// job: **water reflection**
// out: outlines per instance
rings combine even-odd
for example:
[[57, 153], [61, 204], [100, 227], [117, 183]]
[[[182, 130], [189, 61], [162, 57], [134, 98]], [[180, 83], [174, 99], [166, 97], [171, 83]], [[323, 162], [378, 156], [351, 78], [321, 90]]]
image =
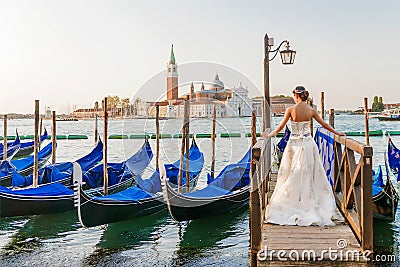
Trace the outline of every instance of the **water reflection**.
[[7, 244], [4, 245], [4, 249], [9, 252], [28, 251], [37, 249], [48, 239], [65, 237], [69, 232], [75, 230], [80, 227], [76, 213], [76, 211], [71, 211], [71, 212], [55, 214], [41, 215], [33, 216], [28, 219], [20, 219], [25, 222], [10, 238]]
[[119, 222], [114, 223], [107, 225], [105, 230], [99, 242], [96, 246], [98, 249], [111, 250], [129, 249], [148, 241], [156, 241], [159, 237], [155, 231], [156, 228], [161, 226], [166, 223], [166, 219], [168, 215], [167, 209], [158, 213], [152, 215]]
[[95, 266], [102, 263], [109, 262], [108, 258], [112, 255], [116, 259], [118, 258], [121, 251], [133, 250], [138, 247], [147, 243], [155, 242], [160, 238], [159, 229], [165, 226], [168, 216], [167, 210], [164, 210], [152, 215], [114, 223], [106, 225], [102, 227], [104, 230], [99, 241], [95, 246], [93, 253], [84, 259], [84, 266]]
[[374, 227], [374, 251], [376, 254], [387, 255], [391, 254], [395, 255], [399, 255], [399, 242], [398, 238], [399, 234], [398, 217], [397, 217], [395, 222], [374, 219], [373, 225]]
[[187, 222], [182, 222], [178, 224], [179, 228], [178, 232], [179, 238], [178, 250], [174, 253], [175, 255], [173, 265], [181, 265], [187, 262], [192, 261], [198, 256], [202, 257], [202, 254], [213, 250], [217, 251], [220, 249], [231, 247], [238, 244], [237, 240], [232, 243], [224, 241], [231, 237], [237, 238], [242, 232], [237, 229], [243, 223], [248, 227], [248, 205], [235, 211], [208, 218], [204, 218]]

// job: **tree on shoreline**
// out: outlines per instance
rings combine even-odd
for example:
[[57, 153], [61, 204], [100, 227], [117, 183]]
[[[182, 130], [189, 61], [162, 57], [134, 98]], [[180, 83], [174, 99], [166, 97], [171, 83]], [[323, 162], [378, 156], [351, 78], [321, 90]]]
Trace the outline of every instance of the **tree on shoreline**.
[[381, 97], [375, 96], [374, 97], [374, 98], [372, 106], [372, 111], [375, 112], [380, 112], [384, 110], [383, 98], [380, 96]]

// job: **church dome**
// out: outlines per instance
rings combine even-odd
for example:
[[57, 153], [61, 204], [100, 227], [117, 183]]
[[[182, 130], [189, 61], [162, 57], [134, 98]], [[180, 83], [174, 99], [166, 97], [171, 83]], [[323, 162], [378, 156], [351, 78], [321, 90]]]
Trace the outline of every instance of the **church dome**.
[[220, 90], [224, 89], [224, 84], [219, 78], [218, 74], [216, 74], [215, 78], [211, 85], [210, 90]]

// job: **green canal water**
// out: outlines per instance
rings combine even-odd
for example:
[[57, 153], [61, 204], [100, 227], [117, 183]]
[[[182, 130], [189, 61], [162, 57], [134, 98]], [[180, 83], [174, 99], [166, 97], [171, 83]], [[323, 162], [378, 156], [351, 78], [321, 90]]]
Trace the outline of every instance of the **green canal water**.
[[[248, 206], [234, 212], [210, 218], [180, 223], [174, 221], [166, 211], [144, 217], [111, 224], [102, 227], [86, 228], [81, 227], [75, 212], [27, 217], [0, 218], [0, 266], [247, 266], [249, 262], [249, 213]], [[226, 164], [239, 160], [246, 151], [250, 140], [244, 136], [250, 132], [250, 118], [218, 118], [216, 148], [216, 171], [221, 170]], [[94, 144], [94, 121], [81, 121], [57, 122], [57, 134], [86, 134], [90, 139], [82, 140], [58, 140], [57, 162], [72, 161], [89, 152]], [[400, 213], [394, 222], [374, 221], [374, 235], [375, 253], [400, 257], [399, 246]], [[154, 134], [154, 120], [136, 119], [110, 120], [108, 134]], [[124, 139], [122, 140], [108, 140], [109, 150], [108, 158], [110, 162], [120, 162], [136, 152], [144, 141], [139, 139]], [[364, 131], [364, 117], [359, 115], [340, 115], [335, 118], [336, 128], [340, 131]], [[161, 139], [160, 161], [164, 163], [179, 159], [180, 138]], [[197, 187], [205, 186], [207, 173], [210, 169], [211, 155], [211, 140], [207, 138], [198, 138], [197, 143], [205, 155], [205, 165]], [[374, 150], [374, 168], [380, 164], [384, 164], [384, 154], [386, 150], [387, 136], [369, 138]], [[33, 134], [33, 120], [8, 120], [8, 134], [12, 136], [17, 127], [20, 135]], [[180, 132], [182, 119], [171, 119], [160, 122], [161, 133], [174, 135]], [[191, 132], [198, 133], [211, 133], [211, 119], [192, 119]], [[370, 130], [400, 130], [400, 122], [380, 122], [376, 119], [370, 119]], [[220, 133], [240, 133], [242, 137], [221, 138]], [[149, 175], [155, 165], [153, 161], [150, 167], [145, 171], [144, 176]], [[50, 132], [52, 123], [46, 120], [42, 122]], [[400, 136], [393, 136], [393, 140], [400, 148]], [[398, 266], [400, 262], [385, 262], [386, 266]], [[354, 139], [364, 142], [364, 137], [354, 137]], [[150, 143], [155, 149], [155, 140], [150, 139]], [[99, 120], [99, 132], [102, 132], [102, 124]], [[274, 118], [276, 125], [282, 118]]]

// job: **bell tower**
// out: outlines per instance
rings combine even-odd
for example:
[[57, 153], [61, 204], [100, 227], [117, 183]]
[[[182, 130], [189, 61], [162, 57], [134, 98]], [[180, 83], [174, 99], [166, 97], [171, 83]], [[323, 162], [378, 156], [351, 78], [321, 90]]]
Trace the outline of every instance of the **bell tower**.
[[173, 48], [173, 44], [171, 48], [170, 59], [167, 66], [167, 100], [174, 100], [178, 99], [178, 78], [177, 65], [175, 59]]

